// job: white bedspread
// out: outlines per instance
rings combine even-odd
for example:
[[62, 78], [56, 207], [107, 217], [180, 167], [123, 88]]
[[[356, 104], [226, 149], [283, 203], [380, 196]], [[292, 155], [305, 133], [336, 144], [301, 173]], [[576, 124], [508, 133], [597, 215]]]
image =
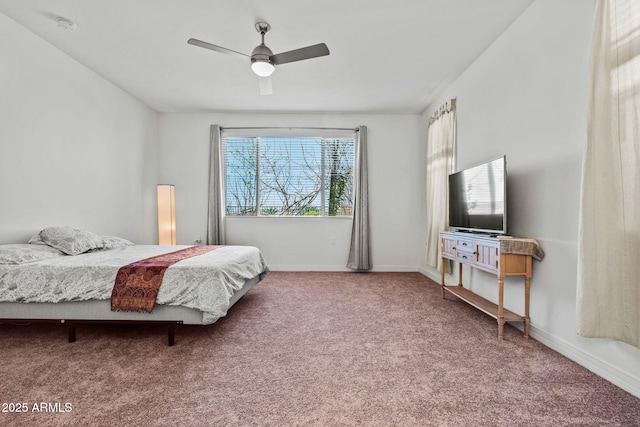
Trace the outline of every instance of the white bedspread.
[[[122, 266], [154, 256], [182, 249], [189, 246], [155, 246], [138, 245], [72, 256], [66, 256], [19, 265], [0, 265], [0, 302], [62, 302], [110, 299], [117, 271]], [[202, 311], [204, 323], [212, 323], [226, 314], [231, 296], [242, 287], [245, 281], [267, 271], [268, 267], [260, 251], [256, 247], [240, 246], [224, 246], [207, 253], [180, 261], [167, 269], [155, 303], [159, 304], [184, 306]]]

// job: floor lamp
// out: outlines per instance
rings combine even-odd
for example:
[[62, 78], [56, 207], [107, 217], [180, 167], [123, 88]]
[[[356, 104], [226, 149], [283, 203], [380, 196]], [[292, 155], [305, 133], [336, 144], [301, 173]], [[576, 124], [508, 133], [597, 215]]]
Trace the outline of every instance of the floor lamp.
[[166, 184], [157, 185], [158, 207], [158, 227], [159, 245], [176, 245], [176, 234], [175, 211], [175, 189], [174, 185]]

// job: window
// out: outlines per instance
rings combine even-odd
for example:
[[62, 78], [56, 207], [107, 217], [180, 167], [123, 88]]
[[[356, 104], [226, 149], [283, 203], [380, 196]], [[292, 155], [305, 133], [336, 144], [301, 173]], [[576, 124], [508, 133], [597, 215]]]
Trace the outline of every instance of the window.
[[225, 151], [226, 209], [226, 216], [352, 216], [352, 198], [355, 137], [281, 136], [222, 136]]

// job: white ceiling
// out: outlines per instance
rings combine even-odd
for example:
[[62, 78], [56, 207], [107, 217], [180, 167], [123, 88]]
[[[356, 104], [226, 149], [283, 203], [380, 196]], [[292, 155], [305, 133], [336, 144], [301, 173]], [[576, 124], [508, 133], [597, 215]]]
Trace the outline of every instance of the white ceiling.
[[[534, 0], [141, 0], [0, 0], [0, 11], [157, 111], [166, 112], [221, 111], [421, 112], [497, 38]], [[192, 37], [248, 54], [261, 40], [253, 25], [260, 20], [270, 23], [273, 29], [266, 37], [266, 44], [276, 53], [325, 42], [332, 53], [328, 56], [278, 66], [272, 77], [274, 94], [260, 97], [258, 79], [251, 71], [248, 58], [223, 54], [189, 45], [186, 41]], [[78, 28], [73, 32], [59, 29], [54, 19], [60, 16], [74, 21]]]

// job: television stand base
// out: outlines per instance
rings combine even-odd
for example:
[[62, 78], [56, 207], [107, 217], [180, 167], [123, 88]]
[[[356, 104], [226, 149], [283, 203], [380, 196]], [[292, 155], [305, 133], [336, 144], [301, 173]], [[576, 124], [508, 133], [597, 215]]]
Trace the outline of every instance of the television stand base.
[[[442, 268], [441, 284], [442, 288], [442, 299], [448, 292], [496, 319], [498, 324], [498, 340], [503, 340], [504, 322], [523, 322], [524, 328], [524, 337], [528, 339], [530, 326], [529, 308], [530, 296], [530, 285], [532, 269], [532, 255], [525, 254], [504, 253], [501, 249], [500, 239], [466, 233], [448, 232], [441, 232], [440, 239], [443, 266], [446, 260], [458, 261], [459, 265], [457, 286], [449, 286], [445, 284], [445, 269]], [[474, 268], [494, 274], [498, 277], [498, 300], [497, 304], [479, 296], [463, 286], [462, 281], [463, 264]], [[523, 276], [525, 281], [524, 298], [524, 315], [518, 315], [504, 308], [504, 280], [506, 276]]]

